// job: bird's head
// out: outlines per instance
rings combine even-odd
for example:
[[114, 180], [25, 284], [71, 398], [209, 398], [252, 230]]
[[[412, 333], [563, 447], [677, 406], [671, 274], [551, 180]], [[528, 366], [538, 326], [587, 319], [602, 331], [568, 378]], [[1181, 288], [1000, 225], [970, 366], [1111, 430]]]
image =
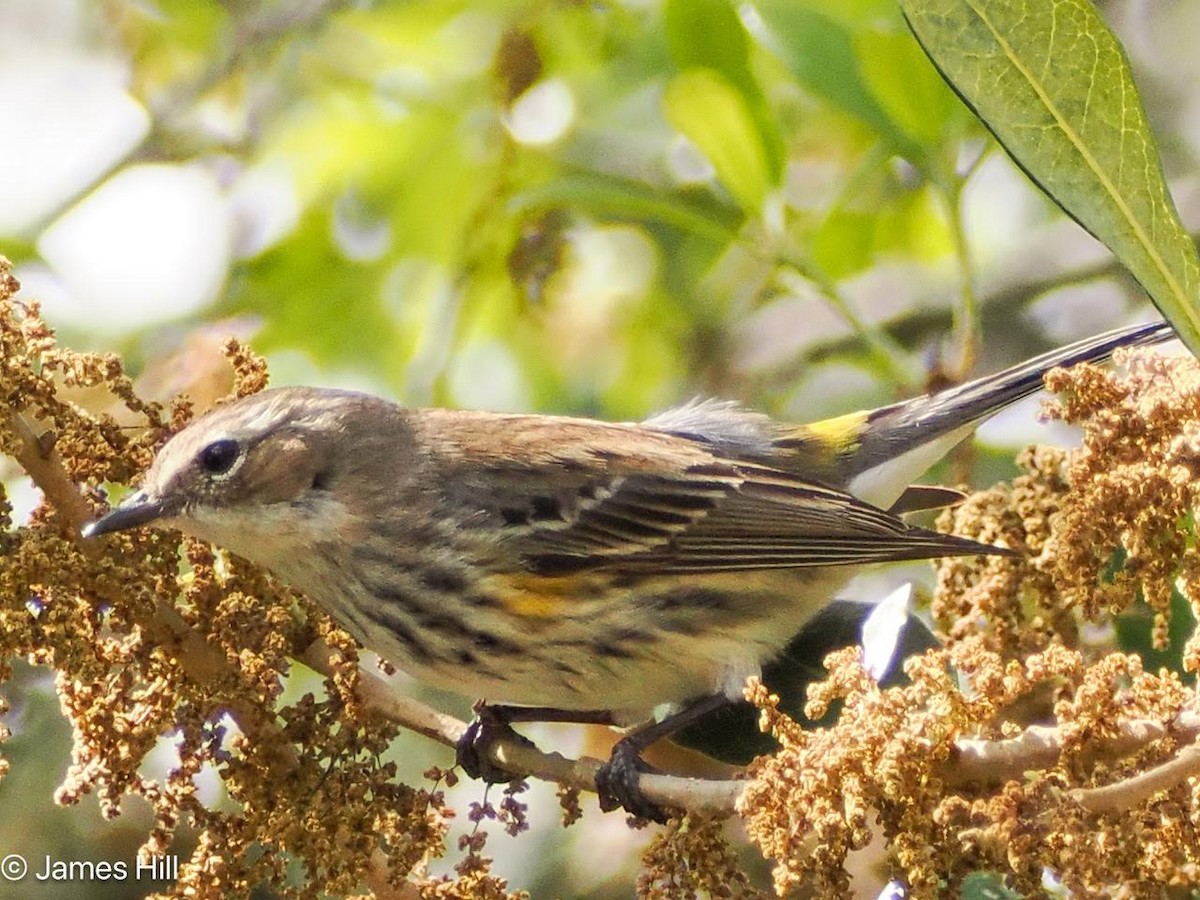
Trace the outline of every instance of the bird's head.
[[269, 564], [275, 555], [294, 551], [297, 541], [316, 531], [329, 534], [345, 523], [348, 514], [339, 487], [354, 468], [362, 425], [373, 421], [377, 428], [396, 416], [397, 407], [382, 400], [350, 392], [308, 388], [284, 388], [264, 392], [221, 406], [187, 426], [164, 445], [144, 477], [141, 488], [104, 516], [84, 528], [85, 538], [150, 524], [177, 529], [222, 546], [248, 558]]

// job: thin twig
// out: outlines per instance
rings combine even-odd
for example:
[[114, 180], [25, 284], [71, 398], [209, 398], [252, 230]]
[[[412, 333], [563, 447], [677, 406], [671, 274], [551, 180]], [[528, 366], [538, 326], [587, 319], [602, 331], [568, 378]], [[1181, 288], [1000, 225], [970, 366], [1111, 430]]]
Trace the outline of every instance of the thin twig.
[[94, 514], [75, 483], [68, 475], [54, 447], [50, 432], [39, 432], [25, 414], [13, 412], [9, 418], [8, 427], [18, 439], [14, 457], [46, 499], [54, 508], [65, 531], [73, 537], [78, 548], [93, 559], [98, 551], [95, 543], [82, 540], [79, 536], [79, 530]]
[[174, 88], [154, 109], [158, 129], [175, 127], [175, 120], [192, 111], [193, 106], [207, 93], [229, 77], [253, 55], [270, 51], [296, 35], [321, 23], [334, 13], [351, 5], [351, 0], [295, 0], [291, 3], [259, 9], [241, 18], [231, 17], [232, 24], [225, 36], [225, 45], [217, 47], [206, 68], [195, 78]]
[[[1032, 725], [1016, 737], [1002, 740], [959, 738], [953, 755], [937, 774], [952, 788], [973, 784], [994, 784], [1020, 777], [1026, 770], [1050, 768], [1058, 763], [1064, 747], [1058, 729]], [[360, 674], [357, 692], [359, 702], [393, 722], [452, 748], [468, 728], [465, 722], [437, 711], [412, 698], [398, 694], [392, 684], [364, 669]], [[664, 807], [723, 815], [733, 814], [747, 782], [740, 780], [712, 780], [648, 773], [641, 778], [640, 788], [649, 800]], [[532, 746], [501, 738], [489, 746], [491, 761], [508, 772], [595, 792], [595, 774], [602, 762], [592, 758], [570, 760], [557, 753], [545, 753]], [[1175, 760], [1119, 785], [1076, 791], [1078, 801], [1092, 810], [1104, 802], [1131, 804], [1200, 771], [1200, 749], [1189, 748]], [[1200, 738], [1200, 715], [1188, 710], [1168, 726], [1152, 720], [1132, 720], [1122, 725], [1118, 736], [1093, 748], [1096, 756], [1123, 758], [1169, 733], [1181, 739]], [[318, 643], [309, 647], [301, 661], [324, 675], [333, 673], [328, 649]]]
[[[981, 321], [990, 317], [1003, 317], [1005, 327], [1022, 329], [1016, 314], [1038, 298], [1054, 291], [1111, 278], [1129, 278], [1127, 270], [1115, 259], [1109, 258], [1020, 282], [1002, 285], [977, 298], [977, 316]], [[843, 337], [833, 338], [808, 345], [761, 376], [763, 385], [770, 390], [790, 389], [817, 361], [862, 349], [862, 336], [856, 331]], [[889, 334], [918, 337], [929, 333], [942, 332], [953, 325], [953, 306], [932, 301], [916, 304], [910, 312], [883, 323], [876, 323], [875, 328], [886, 327]], [[1200, 232], [1192, 234], [1192, 240], [1200, 245]], [[1029, 336], [1043, 336], [1035, 329], [1029, 329]]]
[[[394, 687], [381, 677], [364, 669], [360, 672], [356, 694], [359, 701], [367, 708], [408, 730], [414, 731], [448, 747], [455, 747], [469, 726], [455, 717], [437, 711], [417, 700], [397, 693]], [[587, 757], [572, 761], [557, 753], [547, 753], [527, 744], [501, 738], [488, 745], [489, 759], [498, 766], [519, 776], [527, 776], [595, 793], [595, 777], [602, 761]], [[640, 788], [648, 800], [665, 807], [728, 815], [732, 813], [746, 782], [735, 780], [711, 780], [648, 773], [641, 776]], [[329, 649], [320, 642], [315, 642], [303, 653], [301, 661], [323, 675], [332, 676], [333, 670]]]
[[[46, 433], [39, 433], [25, 415], [17, 413], [10, 416], [8, 426], [18, 439], [14, 457], [58, 514], [61, 524], [76, 546], [88, 559], [95, 560], [101, 552], [99, 540], [82, 538], [80, 528], [96, 514], [68, 474]], [[187, 677], [196, 683], [205, 684], [238, 683], [242, 675], [221, 649], [210, 642], [202, 632], [188, 624], [169, 599], [156, 598], [156, 606], [148, 630], [155, 641], [165, 648], [172, 648], [176, 660]], [[252, 722], [262, 733], [279, 732], [278, 727], [255, 703], [233, 697], [228, 702], [228, 708], [243, 730], [249, 732]], [[278, 741], [279, 745], [295, 760], [295, 751], [288, 742]]]
[[1094, 788], [1081, 788], [1071, 792], [1072, 799], [1086, 809], [1094, 813], [1115, 812], [1129, 809], [1159, 792], [1168, 790], [1195, 776], [1200, 775], [1200, 745], [1193, 743], [1181, 749], [1174, 758], [1153, 768], [1112, 784]]

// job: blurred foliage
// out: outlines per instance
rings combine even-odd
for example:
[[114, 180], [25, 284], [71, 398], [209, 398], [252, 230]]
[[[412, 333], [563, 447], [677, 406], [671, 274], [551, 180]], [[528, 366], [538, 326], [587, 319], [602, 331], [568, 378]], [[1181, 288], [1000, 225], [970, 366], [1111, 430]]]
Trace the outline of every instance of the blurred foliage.
[[963, 0], [901, 0], [903, 8], [918, 39], [945, 76], [1016, 161], [1060, 207], [1106, 244], [1144, 287], [1193, 352], [1200, 352], [1200, 262], [1194, 242], [1179, 220], [1165, 182], [1155, 140], [1139, 98], [1125, 53], [1090, 0], [1002, 0], [980, 3]]
[[[981, 126], [954, 97], [906, 29], [899, 8], [889, 0], [769, 0], [739, 7], [728, 0], [669, 0], [663, 3], [491, 2], [350, 3], [315, 0], [307, 4], [115, 3], [96, 12], [92, 26], [130, 62], [134, 95], [154, 112], [154, 128], [137, 155], [142, 160], [219, 163], [233, 191], [260, 178], [281, 178], [285, 195], [241, 197], [235, 209], [235, 260], [222, 295], [202, 316], [250, 316], [262, 324], [255, 345], [269, 354], [300, 349], [313, 366], [381, 384], [410, 402], [524, 407], [635, 416], [699, 392], [736, 396], [777, 411], [792, 409], [796, 367], [831, 346], [866, 378], [884, 378], [866, 400], [886, 400], [891, 382], [909, 391], [922, 385], [922, 361], [876, 331], [877, 321], [911, 318], [919, 323], [904, 343], [927, 342], [952, 309], [959, 320], [958, 344], [975, 340], [979, 273], [954, 267], [970, 262], [960, 194], [988, 151]], [[904, 287], [867, 285], [869, 274], [895, 268]], [[976, 354], [961, 345], [948, 355], [951, 377]], [[33, 248], [14, 241], [0, 243], [19, 263]], [[148, 346], [134, 337], [122, 348], [136, 359]], [[919, 320], [932, 307], [942, 319]], [[867, 341], [845, 343], [857, 329]]]
[[[721, 394], [794, 419], [836, 413], [964, 376], [974, 360], [990, 368], [1051, 342], [1044, 325], [1063, 319], [1037, 302], [1063, 288], [1096, 287], [1097, 310], [1086, 331], [1126, 316], [1143, 294], [1113, 266], [1080, 256], [1058, 213], [1019, 178], [914, 41], [894, 0], [599, 0], [417, 0], [413, 2], [109, 0], [75, 7], [81, 53], [114, 54], [128, 65], [130, 94], [150, 112], [153, 128], [122, 167], [148, 162], [203, 165], [217, 174], [230, 202], [234, 258], [218, 298], [168, 327], [132, 328], [108, 340], [136, 369], [175, 366], [190, 385], [194, 360], [174, 353], [208, 321], [228, 330], [252, 322], [254, 344], [286, 378], [363, 383], [409, 402], [538, 409], [632, 418], [696, 394]], [[1133, 60], [1171, 172], [1193, 170], [1182, 87]], [[41, 754], [19, 744], [55, 714], [43, 687], [6, 750], [15, 767]], [[40, 225], [28, 234], [0, 235], [0, 250], [21, 264], [37, 265]], [[988, 480], [1003, 472], [995, 452], [955, 466], [948, 478]], [[1135, 624], [1115, 629], [1122, 649], [1149, 650], [1149, 633]], [[583, 891], [570, 874], [544, 876], [547, 894]], [[67, 342], [90, 343], [91, 328], [63, 328]], [[1125, 27], [1152, 28], [1112, 2]], [[596, 891], [625, 895], [625, 882]], [[1150, 10], [1164, 21], [1182, 12]]]
[[[155, 127], [139, 156], [156, 160], [225, 159], [236, 180], [257, 173], [280, 174], [293, 190], [295, 224], [259, 241], [268, 209], [243, 208], [236, 264], [211, 315], [253, 315], [263, 323], [255, 344], [266, 352], [301, 349], [318, 365], [367, 372], [413, 402], [482, 403], [639, 415], [700, 389], [773, 403], [766, 384], [776, 366], [851, 332], [836, 316], [821, 329], [807, 329], [806, 311], [834, 300], [850, 322], [878, 319], [876, 311], [850, 309], [837, 284], [890, 259], [945, 265], [952, 259], [955, 229], [946, 221], [962, 177], [953, 162], [979, 129], [924, 59], [892, 4], [763, 3], [750, 31], [728, 0], [678, 0], [661, 4], [541, 2], [235, 5], [180, 3], [113, 5], [97, 23], [131, 58], [135, 94], [155, 111]], [[785, 332], [755, 326], [755, 314], [781, 302], [789, 314]], [[889, 343], [884, 367], [917, 384], [919, 369]], [[493, 365], [512, 370], [508, 395], [481, 385]]]

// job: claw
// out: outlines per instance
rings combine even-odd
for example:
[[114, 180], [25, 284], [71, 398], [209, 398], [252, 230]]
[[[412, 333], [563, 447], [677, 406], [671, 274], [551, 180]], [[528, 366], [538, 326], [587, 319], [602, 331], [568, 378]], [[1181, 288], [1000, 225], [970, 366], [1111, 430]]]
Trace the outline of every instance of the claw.
[[485, 704], [481, 703], [475, 707], [476, 715], [456, 745], [456, 763], [469, 777], [482, 780], [489, 784], [506, 783], [522, 779], [525, 775], [502, 768], [493, 762], [490, 750], [498, 740], [510, 740], [533, 747], [532, 742], [515, 732], [510, 725]]
[[633, 816], [664, 824], [670, 818], [665, 810], [646, 799], [640, 788], [640, 775], [657, 771], [640, 758], [640, 747], [634, 742], [622, 740], [615, 745], [610, 759], [600, 767], [596, 775], [596, 785], [601, 809], [606, 812], [622, 807]]

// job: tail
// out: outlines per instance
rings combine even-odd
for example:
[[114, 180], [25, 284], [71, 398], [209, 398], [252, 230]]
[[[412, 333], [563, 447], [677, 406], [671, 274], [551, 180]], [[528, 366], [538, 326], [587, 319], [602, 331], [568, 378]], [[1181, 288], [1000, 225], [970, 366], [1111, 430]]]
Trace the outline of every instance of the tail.
[[838, 462], [839, 474], [855, 495], [886, 507], [892, 503], [909, 484], [990, 416], [1015, 402], [1042, 390], [1045, 373], [1054, 368], [1106, 362], [1118, 348], [1155, 345], [1176, 338], [1172, 326], [1161, 322], [1118, 329], [1053, 350], [1005, 370], [938, 393], [907, 400], [869, 412], [859, 428], [857, 446]]

